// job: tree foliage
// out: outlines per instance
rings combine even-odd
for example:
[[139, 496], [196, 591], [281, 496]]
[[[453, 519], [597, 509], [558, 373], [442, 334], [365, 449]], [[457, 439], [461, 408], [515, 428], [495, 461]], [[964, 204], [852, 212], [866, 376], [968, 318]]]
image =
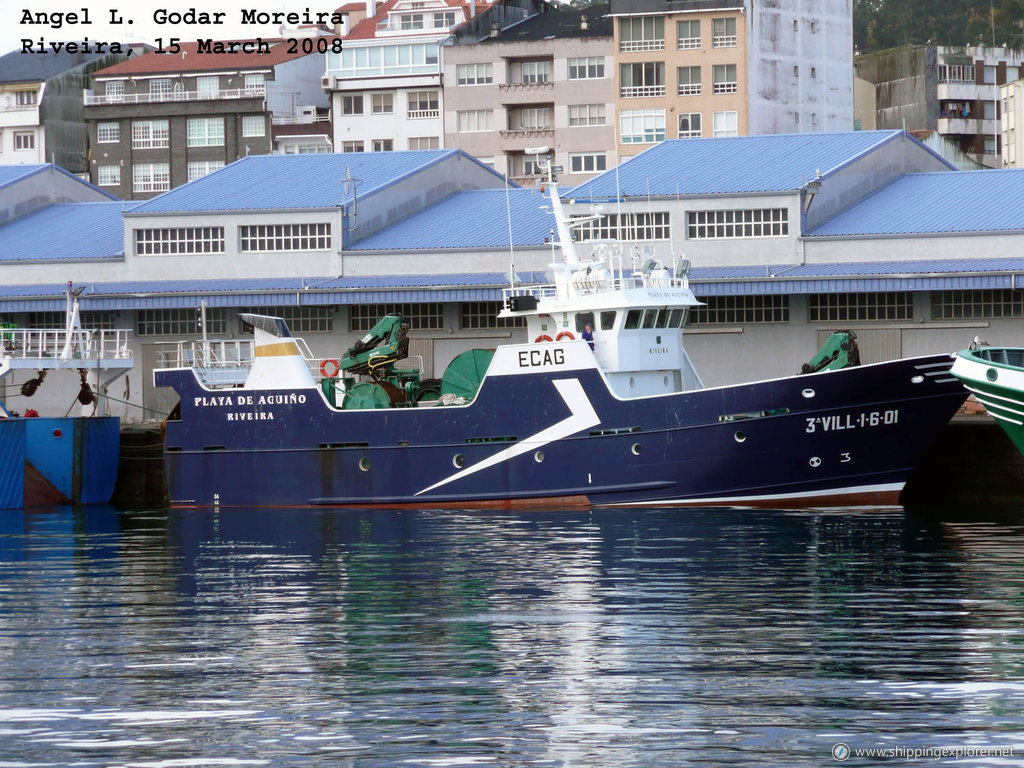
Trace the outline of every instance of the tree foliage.
[[853, 0], [853, 29], [855, 50], [859, 53], [867, 53], [908, 44], [964, 45], [1005, 46], [1024, 50], [1024, 0]]

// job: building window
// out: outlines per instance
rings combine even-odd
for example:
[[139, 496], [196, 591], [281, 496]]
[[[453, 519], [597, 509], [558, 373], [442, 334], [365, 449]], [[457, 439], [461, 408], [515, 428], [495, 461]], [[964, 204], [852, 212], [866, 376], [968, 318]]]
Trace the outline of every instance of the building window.
[[519, 129], [524, 130], [547, 130], [553, 128], [553, 111], [551, 107], [540, 107], [534, 108], [523, 108], [518, 111], [519, 121]]
[[310, 154], [331, 153], [332, 150], [329, 142], [325, 138], [323, 142], [317, 142], [290, 144], [284, 146], [283, 154]]
[[702, 91], [701, 86], [701, 66], [686, 66], [677, 68], [677, 95], [700, 95]]
[[150, 101], [155, 102], [161, 102], [169, 100], [172, 95], [173, 85], [171, 79], [162, 78], [149, 81], [149, 89]]
[[410, 119], [425, 118], [433, 118], [439, 116], [439, 97], [437, 91], [413, 91], [408, 93], [408, 115]]
[[[198, 325], [199, 313], [194, 307], [185, 309], [146, 309], [138, 311], [136, 330], [138, 336], [179, 336], [198, 335], [202, 332]], [[227, 331], [226, 310], [222, 308], [207, 308], [205, 313], [206, 329], [208, 334], [225, 335]]]
[[15, 131], [13, 134], [14, 148], [16, 151], [27, 150], [35, 150], [35, 133], [32, 131]]
[[342, 95], [342, 115], [359, 115], [363, 114], [363, 94], [354, 94], [352, 95]]
[[266, 119], [261, 113], [256, 115], [245, 115], [242, 119], [242, 135], [247, 138], [262, 137], [266, 136]]
[[391, 92], [384, 92], [371, 94], [371, 114], [392, 114], [394, 110], [394, 94]]
[[736, 17], [729, 18], [716, 18], [712, 20], [712, 48], [730, 47], [737, 47]]
[[624, 98], [662, 96], [666, 94], [665, 81], [665, 67], [664, 62], [640, 62], [640, 63], [620, 64], [620, 96]]
[[118, 102], [123, 101], [125, 89], [125, 80], [113, 80], [106, 82], [104, 92], [109, 102]]
[[972, 65], [940, 65], [938, 68], [938, 83], [945, 83], [967, 84], [974, 85], [976, 82], [975, 67]]
[[573, 153], [569, 154], [570, 168], [571, 173], [590, 173], [603, 171], [607, 169], [606, 160], [606, 154], [602, 152], [596, 153]]
[[449, 11], [447, 12], [435, 13], [433, 16], [433, 27], [436, 29], [449, 29], [456, 24], [456, 15], [454, 11]]
[[[334, 306], [278, 306], [276, 307], [261, 307], [241, 308], [236, 310], [239, 314], [247, 313], [274, 316], [284, 319], [292, 333], [327, 333], [333, 331]], [[241, 333], [253, 333], [252, 326], [239, 319]]]
[[568, 79], [572, 80], [581, 79], [600, 79], [605, 77], [605, 61], [604, 57], [581, 57], [568, 59]]
[[525, 327], [525, 317], [498, 318], [498, 313], [503, 309], [502, 301], [479, 301], [477, 302], [460, 302], [460, 327], [466, 330], [517, 327]]
[[187, 179], [189, 183], [224, 167], [224, 161], [220, 160], [210, 160], [208, 161], [190, 161], [187, 165]]
[[265, 73], [249, 73], [244, 75], [244, 86], [246, 95], [251, 96], [262, 96], [266, 93], [265, 77]]
[[913, 296], [911, 292], [892, 292], [888, 293], [853, 293], [813, 294], [808, 297], [808, 318], [810, 322], [907, 320], [913, 317]]
[[439, 137], [432, 136], [430, 137], [411, 137], [408, 142], [410, 150], [432, 150], [439, 149]]
[[758, 296], [712, 296], [700, 297], [705, 306], [692, 307], [689, 318], [689, 326], [726, 325], [757, 323], [783, 323], [789, 321], [789, 295], [760, 295]]
[[738, 136], [738, 113], [734, 111], [713, 112], [713, 136], [716, 138], [723, 137]]
[[[116, 328], [117, 316], [115, 312], [105, 311], [81, 311], [80, 316], [82, 329], [111, 330]], [[67, 317], [65, 312], [30, 312], [28, 316], [27, 326], [34, 329], [65, 329]]]
[[30, 107], [36, 105], [38, 100], [38, 93], [34, 90], [30, 90], [26, 91], [20, 91], [16, 92], [16, 104], [20, 107]]
[[217, 98], [219, 94], [219, 76], [200, 76], [196, 78], [196, 82], [197, 96], [200, 100]]
[[569, 126], [581, 126], [604, 125], [606, 122], [604, 104], [585, 104], [581, 105], [569, 105]]
[[239, 247], [241, 252], [280, 252], [303, 251], [320, 251], [329, 250], [331, 246], [331, 223], [307, 223], [303, 224], [245, 225], [239, 227]]
[[481, 63], [479, 64], [463, 64], [457, 65], [456, 72], [457, 85], [476, 85], [493, 83], [493, 63]]
[[389, 152], [394, 150], [394, 140], [389, 138], [371, 139], [371, 152]]
[[664, 37], [664, 16], [645, 16], [641, 17], [624, 18], [620, 20], [620, 51], [624, 52], [637, 51], [649, 51], [664, 50], [665, 46]]
[[101, 186], [119, 186], [121, 182], [120, 166], [115, 164], [113, 165], [102, 165], [98, 166], [98, 184]]
[[167, 119], [162, 120], [155, 120], [133, 121], [132, 126], [132, 149], [165, 148], [169, 146], [169, 124]]
[[698, 49], [701, 47], [700, 28], [700, 20], [689, 20], [687, 21], [677, 21], [677, 46], [679, 50]]
[[399, 30], [419, 30], [424, 28], [424, 16], [421, 12], [416, 14], [403, 14], [399, 16], [398, 23]]
[[938, 320], [1024, 318], [1024, 292], [1017, 290], [992, 289], [994, 290], [970, 290], [940, 291], [932, 293], [932, 316]]
[[646, 110], [623, 110], [620, 114], [620, 138], [622, 144], [653, 143], [665, 140], [665, 109], [648, 109]]
[[701, 113], [683, 113], [678, 116], [678, 138], [685, 139], [702, 138], [701, 117]]
[[522, 83], [546, 83], [550, 81], [551, 71], [551, 61], [542, 60], [542, 61], [523, 61], [520, 66]]
[[97, 123], [97, 143], [115, 143], [119, 141], [119, 123], [114, 122]]
[[145, 163], [133, 165], [133, 192], [137, 193], [167, 191], [170, 187], [169, 162], [161, 163]]
[[788, 208], [770, 208], [768, 209], [743, 209], [690, 211], [687, 215], [687, 238], [692, 239], [750, 238], [759, 237], [780, 237], [788, 235]]
[[725, 65], [713, 65], [713, 93], [717, 94], [736, 93], [738, 90], [737, 75], [737, 69], [735, 64], [729, 64]]
[[439, 74], [439, 44], [435, 43], [399, 45], [392, 44], [357, 48], [345, 48], [341, 53], [328, 53], [326, 72], [340, 78], [366, 78], [401, 75]]
[[204, 253], [225, 253], [224, 227], [185, 227], [183, 228], [134, 229], [135, 249], [136, 255], [178, 255]]
[[187, 143], [189, 147], [212, 146], [224, 146], [224, 118], [194, 118], [187, 121]]
[[602, 215], [599, 219], [583, 223], [574, 229], [574, 238], [582, 242], [597, 240], [616, 240], [625, 241], [642, 240], [649, 241], [670, 239], [670, 214], [665, 211]]
[[364, 142], [360, 140], [356, 141], [343, 141], [341, 151], [344, 153], [365, 152], [365, 147]]
[[354, 332], [364, 332], [369, 330], [384, 316], [391, 313], [398, 313], [402, 315], [409, 326], [410, 330], [433, 330], [443, 328], [443, 304], [438, 302], [430, 302], [414, 304], [379, 304], [355, 305], [351, 306], [350, 330]]
[[493, 110], [470, 110], [457, 112], [457, 128], [458, 132], [470, 132], [487, 131], [492, 130], [493, 122]]

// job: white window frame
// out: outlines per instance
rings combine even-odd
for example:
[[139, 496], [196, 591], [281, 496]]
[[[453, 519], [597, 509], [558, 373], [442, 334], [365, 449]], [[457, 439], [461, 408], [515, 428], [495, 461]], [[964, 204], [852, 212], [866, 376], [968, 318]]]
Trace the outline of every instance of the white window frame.
[[132, 122], [132, 149], [138, 149], [165, 148], [169, 146], [169, 121], [165, 118], [155, 120], [136, 120]]
[[157, 78], [149, 81], [149, 100], [152, 102], [162, 102], [172, 100], [174, 85], [172, 78]]
[[170, 189], [170, 171], [168, 162], [157, 162], [155, 163], [137, 163], [133, 165], [133, 192], [139, 193], [166, 191]]
[[189, 161], [187, 165], [187, 181], [191, 182], [223, 168], [225, 164], [223, 160], [201, 160], [197, 161]]
[[216, 253], [225, 253], [224, 226], [208, 226], [206, 227], [182, 227], [146, 228], [133, 230], [136, 255], [182, 255]]
[[381, 92], [371, 93], [371, 114], [377, 115], [394, 114], [394, 91]]
[[665, 49], [664, 16], [640, 16], [620, 18], [620, 52], [648, 51], [659, 51]]
[[713, 94], [729, 94], [738, 92], [737, 67], [735, 64], [717, 64], [712, 67], [713, 81]]
[[196, 86], [197, 98], [201, 100], [208, 99], [215, 99], [219, 96], [220, 88], [220, 78], [216, 75], [210, 76], [196, 76]]
[[493, 63], [458, 64], [456, 68], [456, 77], [457, 85], [462, 86], [468, 86], [490, 84], [494, 83], [493, 67]]
[[105, 82], [104, 93], [108, 102], [118, 102], [123, 101], [125, 90], [125, 80], [113, 80]]
[[700, 49], [701, 45], [700, 26], [700, 19], [694, 19], [692, 20], [683, 20], [677, 21], [677, 50], [687, 50]]
[[603, 79], [605, 76], [605, 57], [577, 57], [568, 59], [568, 80], [596, 79]]
[[332, 247], [332, 228], [330, 223], [313, 222], [309, 223], [257, 225], [239, 225], [238, 235], [239, 251], [247, 253], [298, 252], [327, 251]]
[[605, 152], [587, 152], [585, 153], [570, 153], [569, 157], [570, 173], [595, 173], [607, 170], [607, 157]]
[[458, 111], [456, 115], [457, 121], [457, 131], [461, 133], [468, 132], [480, 132], [493, 130], [494, 109], [485, 109], [483, 110], [472, 110]]
[[685, 139], [702, 138], [702, 113], [697, 112], [691, 113], [682, 113], [678, 114], [677, 131], [678, 138]]
[[577, 105], [569, 105], [568, 113], [569, 123], [569, 127], [593, 126], [606, 125], [605, 104], [579, 104]]
[[244, 76], [244, 89], [247, 96], [263, 96], [266, 92], [266, 77], [264, 73], [246, 73]]
[[361, 93], [357, 94], [343, 94], [341, 97], [341, 111], [342, 115], [360, 115], [364, 114], [364, 94]]
[[35, 135], [35, 131], [13, 131], [14, 151], [34, 151], [36, 147]]
[[253, 115], [242, 115], [242, 134], [243, 138], [257, 138], [266, 136], [266, 117], [262, 114], [257, 114]]
[[519, 126], [520, 130], [549, 130], [553, 128], [553, 109], [550, 107], [524, 107], [518, 110]]
[[787, 208], [701, 210], [687, 211], [687, 239], [697, 240], [720, 239], [780, 238], [789, 236], [789, 212]]
[[726, 137], [738, 136], [738, 111], [718, 111], [713, 113], [713, 137], [717, 138]]
[[551, 61], [547, 60], [532, 60], [530, 61], [524, 61], [520, 63], [521, 82], [525, 84], [541, 84], [551, 82]]
[[97, 143], [118, 143], [120, 140], [120, 123], [115, 121], [113, 122], [103, 122], [97, 123]]
[[666, 139], [665, 121], [666, 109], [641, 109], [639, 110], [621, 110], [620, 115], [620, 143], [625, 144], [635, 144], [658, 143]]
[[736, 17], [712, 18], [712, 48], [737, 47], [737, 30]]
[[677, 95], [683, 96], [694, 95], [700, 95], [702, 92], [701, 80], [702, 74], [700, 66], [681, 66], [677, 68]]
[[408, 146], [409, 150], [431, 150], [440, 148], [440, 139], [436, 136], [428, 136], [426, 137], [410, 137], [408, 140]]
[[341, 152], [344, 153], [350, 153], [365, 152], [365, 142], [362, 140], [356, 140], [354, 141], [343, 141]]
[[121, 182], [121, 169], [119, 164], [111, 164], [109, 165], [99, 165], [97, 169], [97, 182], [99, 186], [120, 186]]
[[659, 97], [666, 95], [665, 76], [665, 64], [661, 61], [621, 63], [619, 68], [620, 80], [620, 97], [625, 98]]
[[224, 117], [205, 117], [203, 118], [188, 118], [187, 123], [187, 147], [203, 147], [224, 146], [225, 140]]
[[394, 151], [394, 138], [379, 138], [377, 139], [371, 139], [371, 152], [387, 152]]
[[408, 113], [409, 119], [437, 118], [439, 114], [439, 102], [440, 98], [438, 90], [427, 90], [425, 91], [411, 91], [407, 93]]

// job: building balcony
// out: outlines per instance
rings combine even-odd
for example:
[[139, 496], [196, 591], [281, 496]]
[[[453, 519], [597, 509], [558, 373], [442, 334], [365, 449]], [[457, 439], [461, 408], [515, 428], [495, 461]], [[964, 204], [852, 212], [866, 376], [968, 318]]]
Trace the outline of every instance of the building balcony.
[[554, 128], [541, 128], [537, 129], [515, 129], [501, 130], [500, 134], [502, 138], [502, 150], [506, 152], [521, 152], [541, 144], [553, 142], [555, 132]]
[[412, 110], [408, 112], [408, 119], [426, 119], [439, 117], [439, 109], [434, 109], [432, 110]]
[[974, 101], [986, 93], [991, 94], [996, 86], [980, 86], [974, 83], [952, 82], [944, 82], [937, 85], [937, 96], [940, 101], [946, 100]]
[[662, 85], [653, 85], [651, 86], [621, 87], [620, 91], [620, 98], [626, 98], [662, 97], [666, 95], [666, 86]]
[[937, 125], [937, 129], [940, 134], [947, 135], [993, 135], [1000, 131], [1000, 126], [998, 120], [966, 117], [967, 118], [939, 118]]
[[148, 104], [184, 102], [213, 101], [264, 98], [266, 94], [266, 88], [256, 88], [228, 89], [209, 92], [187, 91], [179, 91], [168, 93], [146, 93], [98, 95], [88, 90], [84, 92], [84, 106], [101, 106], [131, 104]]
[[519, 93], [535, 91], [549, 91], [554, 89], [554, 83], [550, 80], [545, 82], [529, 83], [503, 83], [499, 84], [499, 91], [505, 93]]

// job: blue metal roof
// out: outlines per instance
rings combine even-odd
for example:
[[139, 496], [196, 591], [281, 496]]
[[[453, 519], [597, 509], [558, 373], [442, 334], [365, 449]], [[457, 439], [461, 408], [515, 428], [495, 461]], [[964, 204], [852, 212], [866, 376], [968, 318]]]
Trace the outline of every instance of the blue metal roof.
[[581, 200], [608, 200], [622, 194], [629, 197], [704, 195], [796, 191], [819, 171], [826, 176], [885, 143], [904, 137], [902, 130], [764, 135], [703, 139], [686, 139], [665, 141], [563, 194]]
[[490, 249], [509, 248], [511, 238], [515, 247], [540, 246], [547, 241], [554, 226], [554, 219], [549, 206], [545, 207], [546, 198], [534, 190], [516, 189], [499, 189], [464, 191], [449, 198], [351, 246], [350, 250]]
[[122, 211], [131, 204], [119, 202], [98, 202], [68, 203], [52, 205], [19, 218], [0, 228], [0, 264], [63, 261], [82, 261], [123, 258], [123, 226]]
[[458, 155], [485, 168], [482, 163], [458, 149], [388, 152], [250, 156], [234, 162], [215, 172], [144, 202], [134, 209], [135, 213], [233, 211], [320, 208], [339, 208], [352, 198], [353, 188], [345, 183], [346, 178], [355, 178], [358, 197], [364, 198], [411, 175]]
[[0, 189], [10, 184], [14, 183], [46, 169], [48, 166], [44, 164], [38, 164], [34, 165], [0, 165]]
[[1018, 232], [1024, 230], [1024, 213], [1020, 204], [1024, 199], [1024, 169], [1002, 169], [969, 171], [908, 174], [900, 177], [874, 194], [848, 208], [808, 233], [806, 237], [860, 237], [876, 235], [911, 235], [935, 233], [997, 232]]

